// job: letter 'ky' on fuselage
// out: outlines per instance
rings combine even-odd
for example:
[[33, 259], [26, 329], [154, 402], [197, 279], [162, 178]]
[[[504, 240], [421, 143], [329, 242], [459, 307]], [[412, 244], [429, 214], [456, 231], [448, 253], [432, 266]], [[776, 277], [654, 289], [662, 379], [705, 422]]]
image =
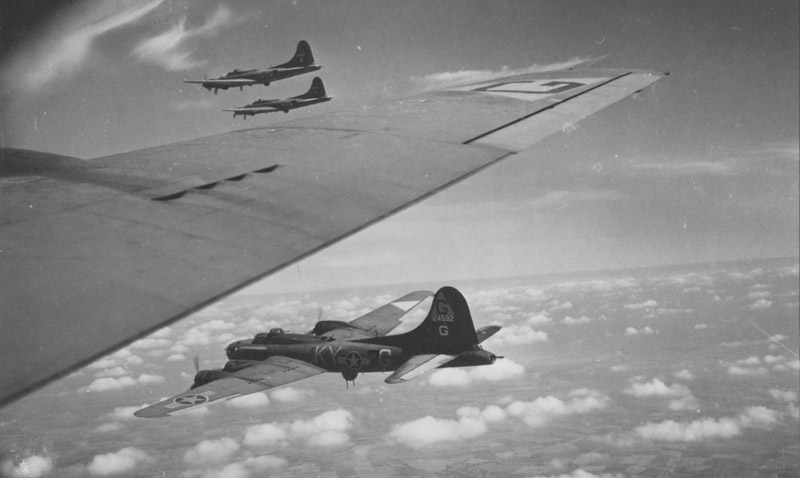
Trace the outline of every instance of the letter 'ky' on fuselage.
[[261, 84], [268, 86], [273, 82], [319, 70], [324, 66], [314, 63], [314, 58], [309, 45], [306, 41], [300, 41], [297, 46], [296, 53], [288, 62], [265, 69], [254, 69], [244, 70], [236, 69], [218, 78], [199, 80], [184, 80], [183, 83], [199, 84], [204, 88], [215, 93], [220, 89], [224, 90], [237, 87], [241, 89], [245, 86], [250, 86]]

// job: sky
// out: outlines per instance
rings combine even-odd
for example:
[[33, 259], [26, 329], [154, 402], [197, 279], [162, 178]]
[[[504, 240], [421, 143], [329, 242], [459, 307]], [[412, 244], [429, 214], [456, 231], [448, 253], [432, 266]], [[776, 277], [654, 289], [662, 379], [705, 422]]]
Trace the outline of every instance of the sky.
[[[424, 90], [445, 77], [538, 67], [581, 66], [648, 68], [671, 73], [658, 83], [495, 167], [283, 271], [260, 286], [267, 291], [323, 289], [333, 286], [520, 275], [797, 255], [800, 238], [798, 187], [800, 57], [797, 2], [401, 2], [201, 2], [157, 1], [71, 2], [34, 27], [11, 29], [26, 34], [5, 49], [0, 66], [0, 139], [1, 145], [90, 158], [331, 111], [369, 107]], [[307, 90], [309, 75], [273, 84], [212, 94], [180, 80], [219, 76], [235, 68], [265, 67], [288, 60], [301, 38], [310, 43], [332, 101], [306, 110], [239, 121], [218, 110], [264, 98], [290, 96]]]

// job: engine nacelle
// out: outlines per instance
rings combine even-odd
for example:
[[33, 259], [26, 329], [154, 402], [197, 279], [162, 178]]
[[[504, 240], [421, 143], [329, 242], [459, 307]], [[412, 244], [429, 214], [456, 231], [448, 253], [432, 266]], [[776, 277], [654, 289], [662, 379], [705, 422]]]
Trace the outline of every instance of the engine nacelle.
[[214, 370], [204, 370], [198, 371], [195, 376], [193, 386], [192, 384], [191, 389], [194, 389], [198, 387], [225, 377], [229, 376], [229, 374], [222, 370], [216, 369]]

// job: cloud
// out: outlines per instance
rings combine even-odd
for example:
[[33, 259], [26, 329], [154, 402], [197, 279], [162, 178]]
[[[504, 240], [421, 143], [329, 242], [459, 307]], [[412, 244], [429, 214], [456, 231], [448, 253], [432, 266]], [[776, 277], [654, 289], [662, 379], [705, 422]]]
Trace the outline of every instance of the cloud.
[[594, 62], [602, 59], [580, 58], [576, 58], [578, 57], [562, 62], [543, 65], [534, 64], [526, 68], [513, 70], [512, 69], [504, 68], [498, 71], [486, 70], [465, 70], [435, 73], [429, 75], [412, 77], [411, 79], [415, 86], [423, 91], [446, 88], [493, 80], [494, 79], [503, 77], [537, 72], [561, 70], [571, 68], [583, 64]]
[[718, 419], [707, 418], [690, 422], [677, 422], [670, 420], [658, 423], [649, 423], [636, 428], [635, 432], [642, 438], [655, 441], [682, 442], [690, 443], [720, 438], [729, 438], [737, 436], [746, 428], [762, 428], [769, 429], [778, 423], [778, 412], [759, 406], [748, 408], [745, 412], [736, 417], [725, 417]]
[[111, 377], [99, 378], [95, 380], [87, 387], [87, 391], [94, 392], [100, 392], [112, 390], [118, 390], [127, 387], [136, 385], [136, 381], [132, 378], [125, 375], [124, 377], [116, 378]]
[[353, 426], [353, 416], [348, 410], [338, 409], [323, 413], [309, 420], [298, 420], [288, 423], [269, 423], [248, 427], [245, 432], [244, 444], [249, 447], [262, 448], [294, 441], [303, 441], [309, 446], [332, 447], [346, 446], [350, 444], [350, 438], [347, 433]]
[[502, 359], [489, 366], [472, 367], [468, 369], [458, 368], [446, 368], [437, 370], [432, 373], [428, 381], [431, 385], [438, 386], [465, 386], [469, 385], [474, 381], [496, 381], [503, 380], [520, 375], [524, 374], [524, 367], [509, 359]]
[[187, 18], [183, 17], [176, 26], [165, 32], [140, 42], [134, 49], [133, 53], [140, 61], [152, 63], [171, 71], [189, 70], [203, 65], [207, 62], [190, 59], [194, 50], [187, 50], [185, 46], [186, 41], [194, 37], [213, 36], [219, 28], [229, 24], [232, 19], [231, 10], [227, 7], [220, 5], [215, 12], [205, 23], [194, 29], [187, 29], [185, 26]]
[[654, 308], [658, 306], [658, 302], [654, 300], [649, 300], [640, 303], [630, 304], [624, 305], [623, 308], [629, 310], [648, 310]]
[[267, 423], [248, 427], [245, 433], [244, 445], [250, 447], [259, 447], [263, 448], [275, 445], [287, 439], [287, 432], [283, 426], [274, 424]]
[[568, 316], [561, 320], [561, 323], [568, 325], [572, 325], [587, 324], [593, 321], [588, 316], [583, 316], [575, 318]]
[[568, 402], [551, 396], [539, 398], [531, 402], [515, 401], [508, 406], [507, 410], [510, 415], [521, 418], [526, 425], [535, 428], [541, 428], [557, 417], [575, 414], [581, 414], [606, 408], [609, 402], [608, 397], [596, 391], [587, 389], [579, 389], [570, 393]]
[[219, 465], [228, 461], [239, 451], [240, 445], [232, 438], [225, 437], [217, 440], [206, 440], [202, 441], [192, 448], [185, 452], [184, 457], [185, 462], [192, 465], [212, 466]]
[[485, 433], [487, 429], [486, 421], [480, 412], [476, 415], [473, 409], [460, 409], [457, 413], [461, 416], [457, 419], [439, 419], [429, 416], [405, 423], [394, 425], [388, 435], [390, 439], [394, 440], [412, 449], [421, 449], [441, 442], [465, 440], [479, 436]]
[[693, 374], [687, 369], [682, 369], [684, 370], [679, 371], [674, 374], [674, 378], [675, 377], [682, 380], [693, 380], [694, 378]]
[[772, 302], [768, 300], [764, 299], [759, 299], [752, 304], [748, 306], [752, 310], [765, 310], [771, 308], [772, 304]]
[[150, 462], [151, 458], [143, 451], [139, 449], [131, 447], [126, 447], [115, 453], [111, 453], [96, 455], [88, 465], [87, 469], [91, 475], [98, 476], [118, 475], [129, 473], [135, 470], [139, 465]]
[[59, 24], [57, 28], [48, 32], [43, 40], [30, 47], [30, 51], [18, 55], [19, 60], [10, 66], [3, 76], [8, 76], [7, 81], [33, 92], [39, 90], [52, 81], [57, 80], [63, 82], [81, 68], [92, 51], [92, 47], [96, 39], [115, 30], [135, 23], [160, 5], [164, 0], [155, 0], [147, 2], [124, 3], [114, 2], [89, 2], [87, 8], [73, 9], [78, 13]]
[[770, 389], [769, 392], [772, 397], [779, 401], [788, 402], [793, 402], [798, 400], [798, 393], [794, 391], [786, 391], [778, 389]]
[[522, 326], [512, 325], [503, 328], [494, 336], [489, 340], [492, 340], [492, 345], [524, 345], [538, 342], [547, 341], [549, 335], [545, 332], [537, 331], [530, 327], [525, 325]]
[[50, 474], [54, 469], [53, 460], [47, 456], [32, 455], [23, 459], [16, 464], [11, 460], [3, 461], [0, 469], [2, 476], [12, 478], [39, 478]]
[[532, 326], [548, 324], [552, 322], [552, 318], [545, 313], [534, 313], [526, 320], [526, 324]]
[[657, 378], [647, 382], [641, 382], [640, 379], [634, 379], [630, 387], [623, 392], [638, 398], [659, 397], [683, 397], [691, 394], [690, 390], [684, 385], [676, 383], [670, 386], [667, 385]]
[[626, 327], [624, 334], [626, 336], [636, 336], [641, 334], [644, 335], [648, 335], [658, 333], [658, 331], [653, 329], [647, 326], [639, 330], [633, 327]]
[[764, 376], [770, 373], [766, 368], [762, 367], [751, 367], [745, 368], [733, 365], [728, 368], [728, 374], [736, 376], [749, 376], [753, 377], [758, 376]]
[[162, 383], [167, 382], [165, 378], [159, 375], [141, 374], [138, 379], [127, 376], [123, 376], [118, 378], [110, 377], [105, 377], [96, 379], [87, 387], [87, 391], [92, 392], [102, 392], [112, 390], [117, 390], [139, 384], [147, 384]]

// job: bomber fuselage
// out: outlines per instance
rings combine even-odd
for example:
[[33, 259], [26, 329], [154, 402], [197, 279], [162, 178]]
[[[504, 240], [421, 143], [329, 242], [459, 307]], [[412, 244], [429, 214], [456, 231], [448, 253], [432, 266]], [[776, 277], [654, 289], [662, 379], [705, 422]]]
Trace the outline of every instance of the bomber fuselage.
[[262, 361], [272, 356], [284, 356], [300, 360], [315, 365], [331, 372], [340, 372], [347, 375], [369, 372], [394, 371], [409, 357], [404, 357], [402, 349], [398, 347], [349, 341], [332, 340], [304, 334], [284, 334], [279, 339], [260, 342], [256, 339], [240, 340], [229, 345], [225, 350], [230, 361]]

